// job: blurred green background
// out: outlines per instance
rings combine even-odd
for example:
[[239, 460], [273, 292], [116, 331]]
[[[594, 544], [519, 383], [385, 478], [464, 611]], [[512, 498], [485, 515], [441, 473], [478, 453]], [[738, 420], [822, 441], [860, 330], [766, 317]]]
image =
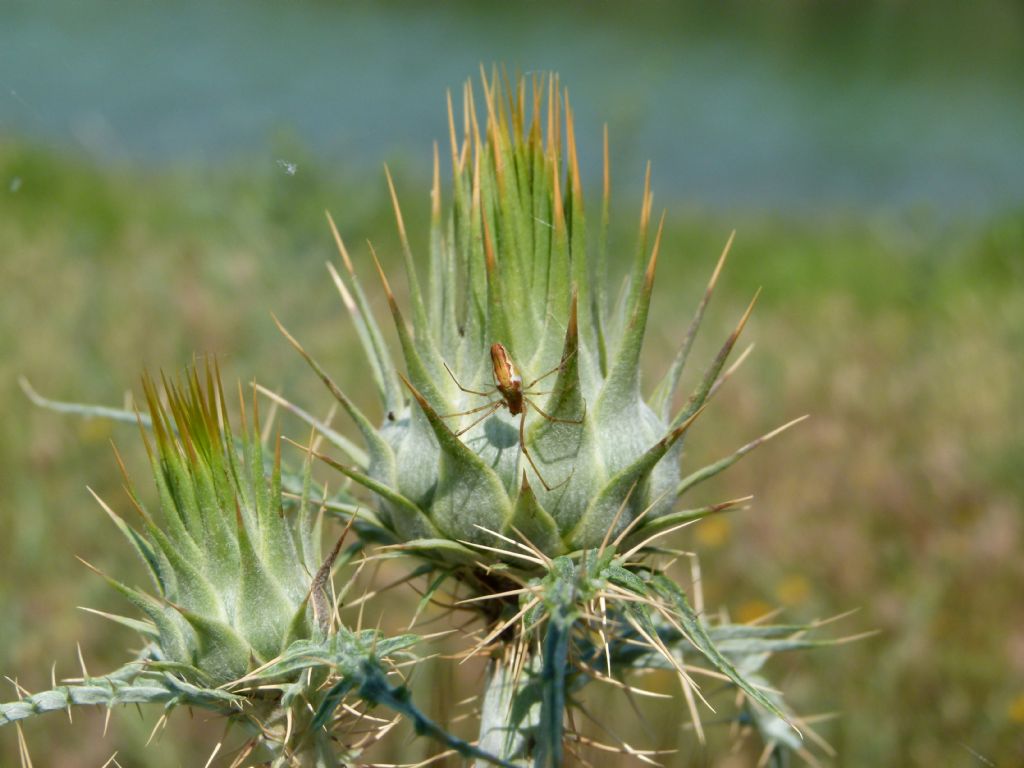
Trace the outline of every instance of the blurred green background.
[[[116, 440], [144, 488], [145, 469], [133, 429], [36, 411], [17, 388], [19, 373], [50, 397], [119, 404], [144, 368], [178, 371], [198, 352], [218, 354], [227, 379], [258, 380], [323, 413], [329, 399], [273, 328], [268, 313], [278, 314], [363, 405], [373, 402], [354, 337], [322, 263], [333, 254], [322, 211], [330, 208], [368, 280], [367, 237], [400, 275], [381, 165], [394, 171], [414, 243], [425, 248], [431, 143], [446, 138], [444, 94], [494, 60], [524, 71], [557, 70], [573, 96], [585, 175], [598, 190], [601, 124], [611, 133], [615, 243], [630, 254], [645, 161], [652, 160], [656, 206], [669, 212], [645, 365], [652, 382], [665, 367], [730, 230], [739, 234], [697, 354], [706, 360], [758, 285], [765, 288], [749, 334], [758, 347], [690, 439], [688, 466], [716, 458], [781, 422], [809, 411], [811, 421], [753, 455], [706, 490], [713, 500], [754, 493], [753, 509], [681, 532], [677, 543], [700, 554], [706, 601], [746, 620], [781, 604], [787, 619], [804, 621], [858, 608], [839, 631], [881, 630], [867, 641], [775, 662], [775, 678], [801, 713], [838, 713], [820, 726], [842, 766], [1024, 765], [1024, 99], [1024, 7], [1019, 3], [804, 2], [691, 4], [414, 4], [89, 2], [0, 0], [0, 519], [0, 672], [35, 690], [77, 670], [77, 641], [92, 673], [115, 667], [136, 639], [75, 607], [124, 608], [73, 556], [132, 579], [142, 575], [84, 486], [124, 507], [109, 441]], [[116, 749], [121, 765], [200, 765], [223, 734], [220, 726], [179, 711], [156, 746], [143, 747], [156, 715], [117, 712], [105, 737], [100, 712], [40, 718], [24, 728], [37, 766], [101, 766]], [[667, 708], [641, 725], [623, 708], [633, 744], [681, 750], [666, 765], [750, 766], [757, 752], [699, 751]], [[444, 716], [479, 680], [432, 663], [417, 671], [425, 706]], [[400, 734], [375, 760], [414, 761], [433, 753], [433, 746]], [[372, 610], [397, 616], [417, 598], [410, 590], [393, 592]], [[0, 730], [0, 765], [17, 764], [16, 733]]]

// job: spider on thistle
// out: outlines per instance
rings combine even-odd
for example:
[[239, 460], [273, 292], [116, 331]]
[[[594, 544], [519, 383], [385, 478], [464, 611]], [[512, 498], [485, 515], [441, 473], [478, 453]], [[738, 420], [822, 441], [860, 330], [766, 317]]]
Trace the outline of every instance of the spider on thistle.
[[536, 384], [562, 369], [572, 353], [561, 360], [558, 365], [537, 378], [524, 387], [506, 348], [500, 343], [495, 342], [490, 349], [495, 388], [489, 391], [482, 391], [465, 388], [445, 362], [445, 369], [462, 392], [488, 398], [497, 393], [499, 397], [481, 406], [464, 411], [445, 415], [440, 418], [451, 418], [483, 412], [481, 416], [454, 434], [458, 437], [463, 435], [503, 407], [507, 408], [511, 416], [520, 416], [519, 429], [519, 447], [545, 489], [551, 491], [568, 483], [571, 476], [553, 487], [547, 483], [526, 446], [525, 435], [525, 420], [528, 405], [545, 419], [553, 423], [582, 424], [586, 415], [584, 402], [584, 416], [577, 420], [557, 418], [544, 411], [530, 398], [550, 393], [531, 390]]

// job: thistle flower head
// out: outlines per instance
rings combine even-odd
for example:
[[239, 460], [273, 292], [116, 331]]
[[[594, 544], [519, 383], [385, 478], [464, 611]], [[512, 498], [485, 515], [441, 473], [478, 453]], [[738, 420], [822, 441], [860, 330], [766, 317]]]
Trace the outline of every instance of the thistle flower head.
[[609, 203], [606, 138], [605, 190], [596, 249], [588, 239], [572, 109], [556, 77], [503, 83], [497, 77], [483, 79], [484, 117], [481, 121], [470, 86], [465, 86], [463, 120], [457, 122], [449, 99], [452, 181], [449, 204], [442, 203], [438, 153], [435, 149], [432, 219], [428, 260], [418, 267], [389, 174], [409, 288], [409, 308], [401, 309], [382, 270], [380, 274], [401, 349], [401, 363], [392, 359], [343, 241], [334, 230], [347, 275], [332, 274], [360, 335], [386, 418], [378, 429], [307, 355], [361, 431], [366, 451], [326, 432], [348, 457], [333, 464], [376, 495], [379, 522], [401, 541], [452, 552], [462, 543], [495, 544], [495, 535], [524, 539], [548, 557], [600, 546], [627, 533], [633, 537], [723, 508], [677, 511], [679, 495], [688, 487], [679, 467], [681, 441], [710, 396], [749, 312], [745, 314], [685, 405], [673, 413], [672, 399], [707, 297], [661, 383], [646, 398], [641, 387], [640, 360], [661, 240], [661, 223], [652, 235], [649, 185], [643, 196], [638, 240], [623, 287], [614, 302], [607, 287], [606, 237]]
[[292, 640], [312, 637], [317, 631], [310, 602], [313, 575], [318, 571], [318, 534], [308, 513], [283, 515], [279, 455], [271, 462], [264, 457], [255, 402], [250, 421], [240, 394], [241, 424], [237, 434], [232, 428], [219, 378], [209, 364], [203, 373], [195, 368], [179, 381], [162, 380], [163, 399], [151, 377], [142, 379], [155, 442], [145, 439], [159, 496], [160, 515], [152, 515], [130, 490], [141, 524], [137, 531], [103, 505], [143, 559], [156, 590], [152, 595], [111, 580], [152, 622], [156, 641], [165, 659], [195, 673], [200, 680], [218, 684], [237, 679], [257, 665], [275, 658]]

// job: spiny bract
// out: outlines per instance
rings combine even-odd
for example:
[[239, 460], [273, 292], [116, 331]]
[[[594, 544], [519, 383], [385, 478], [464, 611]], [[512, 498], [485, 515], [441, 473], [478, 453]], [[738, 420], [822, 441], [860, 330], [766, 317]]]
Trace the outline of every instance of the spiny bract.
[[[393, 361], [341, 238], [331, 223], [347, 272], [346, 280], [331, 270], [361, 339], [386, 417], [378, 429], [310, 358], [306, 356], [356, 423], [366, 444], [365, 452], [329, 429], [324, 432], [347, 456], [346, 463], [330, 462], [378, 496], [379, 522], [402, 541], [431, 551], [461, 549], [457, 541], [496, 545], [495, 533], [525, 539], [549, 556], [596, 547], [629, 528], [630, 537], [715, 512], [730, 504], [677, 512], [678, 497], [699, 477], [683, 478], [679, 465], [682, 437], [722, 377], [724, 364], [750, 311], [746, 313], [684, 406], [673, 414], [672, 402], [708, 293], [663, 380], [646, 401], [641, 391], [640, 359], [662, 229], [649, 241], [652, 199], [648, 185], [643, 198], [638, 246], [619, 298], [611, 302], [606, 287], [606, 233], [610, 207], [606, 137], [604, 198], [597, 249], [588, 246], [572, 113], [555, 77], [502, 86], [497, 77], [483, 81], [487, 117], [482, 132], [468, 83], [460, 140], [449, 99], [452, 182], [450, 208], [443, 214], [438, 155], [435, 147], [430, 246], [426, 275], [418, 274], [393, 185], [388, 175], [405, 260], [411, 308], [406, 318], [380, 272], [401, 347], [405, 376]], [[524, 416], [512, 415], [497, 391], [492, 348], [499, 343], [515, 368], [527, 395]]]

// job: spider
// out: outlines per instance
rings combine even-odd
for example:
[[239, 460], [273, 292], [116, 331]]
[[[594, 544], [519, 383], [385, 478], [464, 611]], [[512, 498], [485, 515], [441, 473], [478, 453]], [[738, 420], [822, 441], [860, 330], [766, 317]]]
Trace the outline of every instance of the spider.
[[584, 419], [574, 420], [556, 418], [539, 407], [530, 397], [549, 393], [532, 391], [533, 387], [542, 380], [561, 370], [572, 353], [561, 360], [559, 364], [524, 387], [506, 348], [501, 343], [493, 343], [490, 349], [495, 388], [489, 391], [480, 391], [467, 388], [460, 383], [445, 362], [445, 368], [461, 391], [483, 397], [490, 397], [496, 393], [500, 396], [481, 406], [464, 411], [443, 416], [449, 418], [483, 412], [481, 416], [454, 434], [461, 436], [505, 406], [513, 417], [519, 414], [519, 445], [544, 488], [549, 492], [567, 483], [569, 478], [555, 486], [550, 486], [545, 480], [525, 444], [525, 419], [528, 405], [548, 421], [556, 423], [582, 424]]

